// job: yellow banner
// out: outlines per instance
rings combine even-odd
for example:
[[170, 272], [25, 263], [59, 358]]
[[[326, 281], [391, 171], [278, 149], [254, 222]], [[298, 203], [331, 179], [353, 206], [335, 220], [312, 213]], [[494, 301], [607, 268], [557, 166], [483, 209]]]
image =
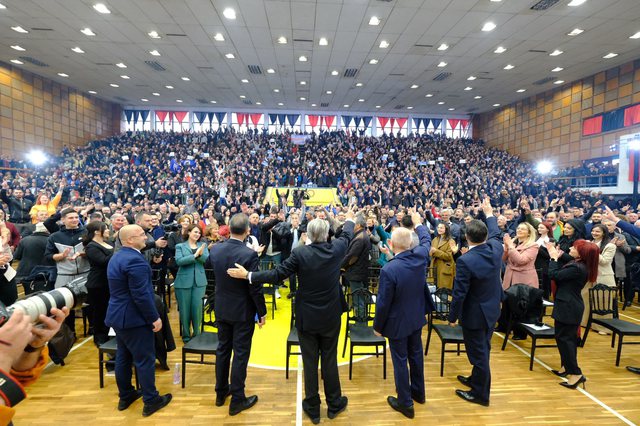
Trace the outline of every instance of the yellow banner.
[[265, 201], [269, 201], [270, 205], [277, 205], [278, 203], [276, 189], [281, 196], [289, 192], [287, 202], [287, 206], [294, 206], [293, 195], [295, 190], [299, 190], [308, 196], [306, 203], [307, 206], [316, 206], [320, 205], [324, 206], [332, 204], [335, 205], [341, 205], [338, 197], [337, 196], [337, 188], [306, 188], [284, 187], [268, 187], [267, 190]]

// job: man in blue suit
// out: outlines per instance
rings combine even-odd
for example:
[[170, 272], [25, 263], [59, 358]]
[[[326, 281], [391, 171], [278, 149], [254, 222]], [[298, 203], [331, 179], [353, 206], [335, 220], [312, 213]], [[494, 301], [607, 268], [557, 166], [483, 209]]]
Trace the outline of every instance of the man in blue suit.
[[500, 314], [500, 305], [503, 293], [500, 275], [503, 252], [503, 247], [499, 238], [500, 232], [488, 197], [484, 199], [482, 207], [487, 220], [487, 225], [478, 220], [472, 220], [466, 227], [466, 235], [470, 250], [460, 257], [456, 263], [456, 276], [454, 281], [452, 302], [450, 307], [449, 322], [453, 327], [459, 318], [462, 329], [467, 356], [473, 367], [471, 376], [456, 376], [461, 383], [471, 388], [469, 391], [456, 390], [456, 394], [467, 401], [485, 406], [489, 406], [490, 388], [491, 384], [490, 361], [491, 340], [496, 322]]
[[[120, 398], [117, 410], [125, 410], [136, 400], [142, 396], [144, 401], [143, 416], [149, 416], [168, 404], [172, 398], [171, 394], [160, 396], [155, 386], [155, 344], [154, 333], [161, 330], [162, 324], [154, 299], [151, 267], [140, 250], [145, 247], [147, 235], [139, 225], [127, 225], [120, 230], [119, 237], [122, 243], [122, 249], [115, 253], [108, 264], [107, 273], [109, 284], [110, 298], [105, 321], [106, 325], [115, 329], [117, 345], [115, 372]], [[131, 383], [132, 365], [135, 365], [142, 391], [136, 391]]]
[[414, 417], [413, 401], [423, 404], [425, 399], [424, 362], [421, 335], [422, 329], [426, 323], [425, 315], [435, 309], [426, 281], [426, 269], [429, 262], [429, 253], [431, 242], [429, 231], [422, 223], [422, 219], [418, 213], [413, 212], [411, 218], [419, 238], [419, 245], [411, 250], [412, 232], [408, 229], [401, 227], [394, 230], [391, 238], [391, 242], [395, 257], [381, 269], [374, 324], [374, 333], [388, 338], [393, 363], [397, 397], [389, 396], [387, 400], [390, 406], [410, 419]]

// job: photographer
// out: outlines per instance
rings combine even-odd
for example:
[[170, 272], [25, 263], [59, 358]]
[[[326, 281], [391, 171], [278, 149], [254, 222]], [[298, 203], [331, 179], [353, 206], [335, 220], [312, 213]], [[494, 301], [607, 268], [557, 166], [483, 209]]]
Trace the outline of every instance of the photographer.
[[18, 309], [13, 313], [9, 319], [0, 329], [0, 376], [4, 381], [0, 388], [0, 424], [9, 424], [15, 413], [14, 406], [26, 397], [22, 386], [29, 385], [37, 380], [48, 363], [48, 350], [46, 344], [59, 330], [62, 323], [70, 311], [65, 307], [61, 310], [55, 308], [51, 309], [52, 319], [42, 314], [38, 319], [44, 328], [34, 327], [31, 318]]

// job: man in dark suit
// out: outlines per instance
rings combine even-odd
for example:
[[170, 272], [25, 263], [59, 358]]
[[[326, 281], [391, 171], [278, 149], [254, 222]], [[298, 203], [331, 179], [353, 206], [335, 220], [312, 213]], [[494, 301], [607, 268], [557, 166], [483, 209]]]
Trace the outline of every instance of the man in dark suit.
[[295, 317], [303, 360], [305, 384], [305, 399], [302, 404], [302, 408], [315, 425], [320, 422], [320, 398], [318, 392], [318, 361], [320, 356], [323, 375], [325, 395], [328, 407], [328, 417], [332, 419], [345, 409], [348, 402], [347, 397], [342, 395], [337, 364], [337, 346], [340, 329], [344, 298], [340, 286], [340, 267], [353, 234], [355, 213], [351, 209], [347, 214], [347, 221], [339, 238], [334, 238], [331, 243], [327, 242], [330, 225], [325, 219], [312, 219], [307, 226], [307, 237], [312, 243], [293, 249], [289, 258], [272, 270], [249, 273], [241, 264], [227, 272], [233, 277], [247, 279], [252, 283], [275, 282], [297, 273], [299, 282], [295, 303]]
[[[242, 280], [229, 277], [227, 269], [239, 264], [251, 271], [257, 271], [259, 262], [257, 253], [245, 245], [244, 240], [250, 233], [249, 218], [240, 212], [232, 217], [229, 224], [231, 236], [226, 242], [214, 246], [211, 250], [209, 259], [213, 267], [216, 281], [215, 314], [218, 327], [219, 344], [216, 357], [216, 406], [223, 406], [227, 395], [232, 395], [228, 413], [233, 416], [255, 405], [258, 400], [257, 395], [245, 397], [245, 384], [253, 334], [256, 321], [260, 328], [265, 324], [267, 311], [261, 284], [248, 284]], [[234, 355], [231, 370], [231, 384], [229, 385], [230, 362], [232, 351]]]
[[414, 417], [413, 401], [425, 403], [424, 360], [421, 337], [422, 329], [426, 323], [425, 315], [435, 309], [432, 299], [425, 281], [431, 243], [429, 232], [418, 213], [413, 212], [411, 217], [419, 238], [419, 245], [411, 250], [412, 232], [404, 227], [396, 228], [391, 237], [392, 248], [395, 255], [393, 259], [383, 267], [380, 273], [379, 289], [376, 304], [376, 313], [373, 326], [375, 334], [388, 337], [394, 369], [395, 384], [398, 397], [390, 396], [386, 399], [390, 406], [410, 419]]
[[[156, 308], [151, 280], [152, 275], [150, 265], [140, 251], [145, 246], [146, 236], [145, 232], [139, 225], [127, 225], [120, 230], [120, 238], [123, 248], [115, 253], [108, 264], [107, 275], [109, 283], [110, 298], [105, 321], [106, 325], [114, 328], [116, 333], [117, 347], [115, 371], [120, 399], [117, 410], [125, 410], [136, 400], [142, 396], [144, 401], [143, 416], [148, 416], [167, 405], [173, 399], [171, 394], [160, 396], [155, 386], [155, 357], [154, 334], [162, 329], [162, 322]], [[132, 365], [135, 365], [142, 392], [135, 390], [131, 383]]]
[[456, 263], [456, 275], [453, 288], [453, 299], [450, 307], [449, 322], [452, 327], [460, 318], [467, 356], [473, 367], [471, 377], [458, 376], [458, 380], [466, 386], [471, 387], [470, 391], [456, 390], [456, 394], [464, 400], [486, 406], [489, 405], [491, 378], [489, 361], [490, 357], [491, 340], [496, 322], [500, 314], [500, 305], [503, 293], [500, 277], [503, 252], [503, 247], [499, 238], [500, 232], [488, 197], [483, 202], [482, 207], [487, 219], [487, 225], [478, 220], [473, 220], [467, 224], [467, 240], [469, 244], [469, 251], [460, 257]]

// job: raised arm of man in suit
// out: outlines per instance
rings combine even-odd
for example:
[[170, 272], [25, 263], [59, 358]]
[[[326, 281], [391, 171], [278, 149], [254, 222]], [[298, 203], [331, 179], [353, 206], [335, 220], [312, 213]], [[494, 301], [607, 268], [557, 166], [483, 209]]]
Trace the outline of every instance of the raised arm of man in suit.
[[414, 252], [420, 254], [428, 259], [431, 246], [431, 236], [428, 229], [423, 223], [420, 213], [414, 212], [411, 217], [415, 227], [415, 230], [418, 236], [419, 240], [419, 245], [414, 248]]

